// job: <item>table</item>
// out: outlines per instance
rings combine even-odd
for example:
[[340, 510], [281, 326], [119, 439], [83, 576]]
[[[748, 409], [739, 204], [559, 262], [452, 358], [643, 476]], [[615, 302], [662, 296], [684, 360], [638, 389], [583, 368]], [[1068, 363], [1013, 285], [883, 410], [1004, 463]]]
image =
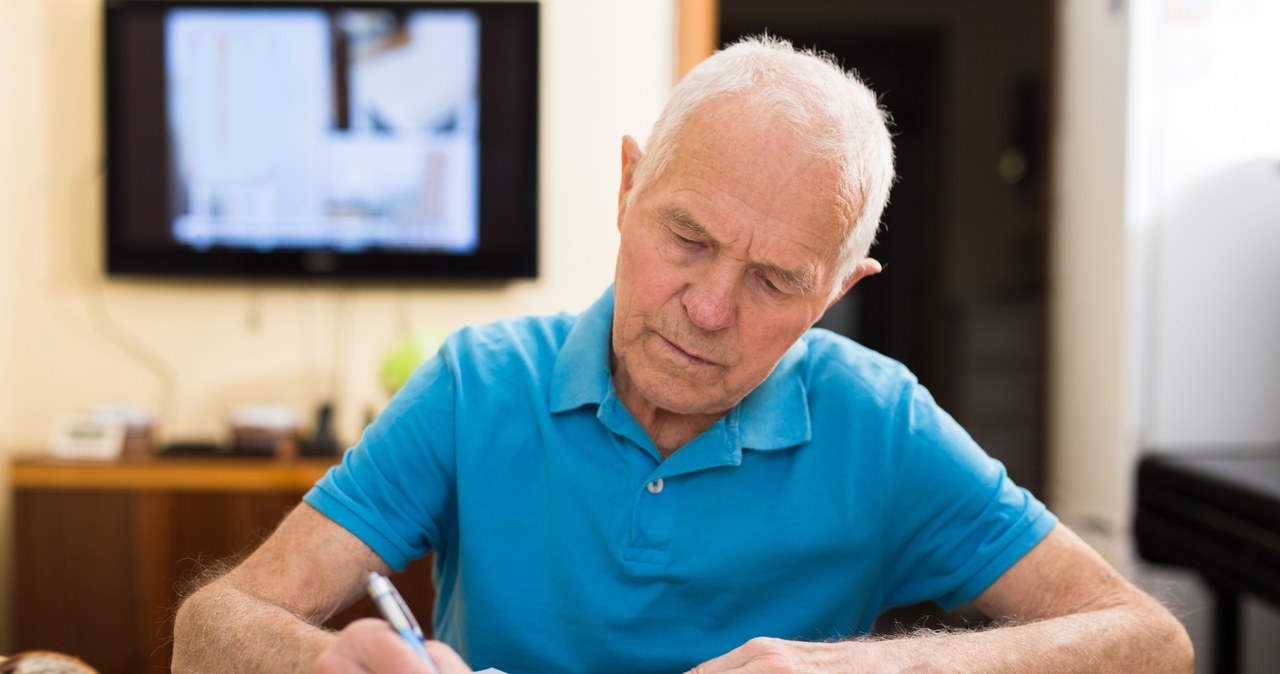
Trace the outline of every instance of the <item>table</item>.
[[[174, 586], [191, 576], [203, 563], [251, 551], [337, 458], [300, 460], [148, 457], [105, 462], [40, 459], [17, 460], [10, 466], [14, 493], [14, 649], [49, 649], [75, 654], [104, 672], [167, 672], [171, 658], [172, 612], [178, 595]], [[434, 596], [428, 561], [420, 560], [393, 579], [427, 630]], [[378, 615], [366, 599], [327, 623], [335, 629], [358, 617]]]
[[1239, 667], [1239, 596], [1249, 594], [1280, 607], [1280, 447], [1245, 451], [1147, 456], [1138, 467], [1135, 533], [1139, 553], [1149, 561], [1190, 568], [1202, 576], [1214, 595], [1215, 674], [1233, 674]]

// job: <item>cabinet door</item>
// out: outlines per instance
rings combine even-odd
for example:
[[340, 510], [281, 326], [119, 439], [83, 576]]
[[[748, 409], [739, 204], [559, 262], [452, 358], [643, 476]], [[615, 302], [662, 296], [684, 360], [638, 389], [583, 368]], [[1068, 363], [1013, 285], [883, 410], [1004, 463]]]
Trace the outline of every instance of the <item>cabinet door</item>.
[[152, 625], [136, 591], [135, 561], [138, 553], [131, 536], [133, 498], [129, 493], [18, 489], [15, 493], [14, 599], [15, 650], [47, 649], [76, 654], [103, 672], [149, 672], [146, 647], [159, 641], [160, 625]]

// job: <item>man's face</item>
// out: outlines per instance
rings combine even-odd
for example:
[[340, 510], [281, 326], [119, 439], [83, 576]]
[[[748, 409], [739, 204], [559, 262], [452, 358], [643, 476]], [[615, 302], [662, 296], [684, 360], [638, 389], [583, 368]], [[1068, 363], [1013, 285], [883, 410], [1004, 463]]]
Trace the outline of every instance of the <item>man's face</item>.
[[623, 401], [632, 411], [649, 406], [680, 414], [718, 414], [730, 409], [768, 376], [786, 351], [852, 283], [838, 287], [833, 276], [845, 231], [837, 205], [835, 164], [809, 157], [797, 149], [791, 133], [772, 123], [737, 118], [731, 104], [705, 104], [686, 123], [668, 169], [642, 186], [629, 207], [627, 202], [639, 150], [631, 139], [624, 140], [623, 177], [619, 210], [620, 248], [615, 281], [616, 306], [612, 334], [616, 384]]

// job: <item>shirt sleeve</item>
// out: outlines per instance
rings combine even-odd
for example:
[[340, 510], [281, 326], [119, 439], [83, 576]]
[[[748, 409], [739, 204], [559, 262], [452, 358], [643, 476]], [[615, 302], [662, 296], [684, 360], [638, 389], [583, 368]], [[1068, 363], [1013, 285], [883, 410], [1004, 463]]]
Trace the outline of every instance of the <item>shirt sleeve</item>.
[[954, 419], [941, 409], [923, 387], [912, 381], [905, 386], [894, 418], [897, 440], [885, 466], [887, 484], [885, 510], [890, 516], [885, 535], [885, 604], [890, 607], [932, 600], [949, 610], [971, 601], [1047, 535], [1058, 520], [1041, 502], [1009, 479], [1003, 465], [983, 452]]
[[329, 470], [305, 496], [303, 500], [365, 542], [391, 567], [401, 571], [408, 563], [445, 544], [443, 536], [454, 506], [453, 490], [456, 421], [453, 378], [445, 361], [439, 354], [422, 365], [364, 433], [358, 444], [347, 452], [340, 463]]

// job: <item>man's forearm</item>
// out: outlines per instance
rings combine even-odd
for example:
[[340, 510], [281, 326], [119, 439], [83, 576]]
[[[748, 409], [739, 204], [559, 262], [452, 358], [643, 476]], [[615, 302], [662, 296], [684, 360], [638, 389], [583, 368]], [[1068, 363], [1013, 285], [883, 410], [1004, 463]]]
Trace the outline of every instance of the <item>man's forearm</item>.
[[184, 674], [239, 672], [310, 672], [319, 653], [335, 638], [333, 634], [311, 624], [284, 609], [261, 601], [237, 589], [223, 579], [207, 585], [182, 603], [175, 620], [172, 672]]
[[754, 639], [743, 646], [695, 668], [691, 674], [717, 674], [733, 672], [862, 672], [870, 674], [909, 672], [916, 674], [1003, 674], [1052, 673], [1189, 674], [1193, 669], [1193, 650], [1182, 626], [1163, 609], [1128, 605], [978, 631], [919, 632], [888, 639], [858, 639], [841, 642], [799, 642], [765, 638]]
[[1131, 674], [1192, 672], [1194, 663], [1193, 649], [1184, 629], [1174, 618], [1161, 608], [1151, 609], [1121, 606], [1021, 624], [1011, 624], [983, 631], [935, 633], [877, 642], [889, 661], [917, 664], [923, 671], [1002, 673], [1051, 672], [1074, 672]]

